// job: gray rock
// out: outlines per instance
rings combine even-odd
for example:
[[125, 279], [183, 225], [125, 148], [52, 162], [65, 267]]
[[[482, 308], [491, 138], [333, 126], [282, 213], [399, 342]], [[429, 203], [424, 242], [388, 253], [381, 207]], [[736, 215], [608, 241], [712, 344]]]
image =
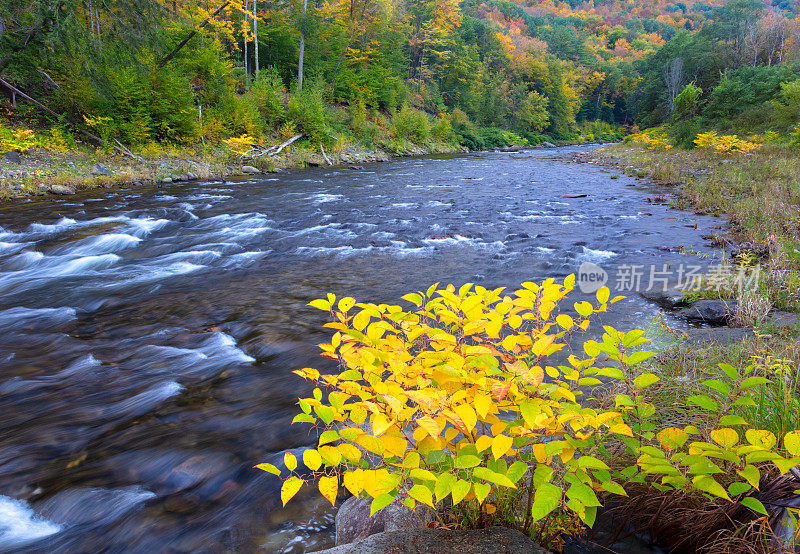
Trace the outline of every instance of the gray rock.
[[241, 171], [247, 174], [259, 174], [262, 172], [257, 168], [252, 166], [246, 165], [241, 167]]
[[358, 541], [378, 533], [421, 528], [434, 516], [431, 509], [423, 505], [419, 505], [416, 511], [398, 502], [393, 502], [370, 518], [370, 501], [352, 496], [344, 502], [339, 509], [336, 516], [336, 545], [342, 545]]
[[179, 182], [188, 180], [185, 175], [183, 175], [173, 174], [171, 177], [173, 182]]
[[165, 183], [172, 183], [173, 181], [174, 180], [170, 177], [166, 177], [162, 179], [158, 182]]
[[195, 173], [191, 172], [187, 172], [186, 175], [187, 179], [190, 180], [197, 180], [200, 178]]
[[686, 306], [686, 302], [683, 295], [683, 290], [671, 286], [664, 290], [663, 287], [654, 289], [649, 291], [643, 291], [639, 293], [645, 299], [655, 303], [664, 308], [671, 309]]
[[340, 545], [320, 552], [327, 554], [381, 554], [385, 553], [398, 554], [426, 554], [430, 553], [445, 554], [548, 554], [547, 550], [539, 546], [519, 532], [511, 529], [500, 527], [494, 527], [485, 529], [469, 530], [420, 529], [379, 533], [353, 544]]
[[113, 175], [113, 172], [105, 166], [98, 164], [92, 168], [92, 174], [100, 176], [108, 176]]
[[700, 346], [710, 346], [715, 345], [722, 346], [740, 342], [746, 338], [750, 338], [754, 336], [752, 329], [746, 328], [720, 327], [715, 327], [707, 328], [691, 328], [683, 330], [686, 335], [689, 342]]
[[690, 306], [676, 311], [676, 316], [689, 320], [718, 325], [722, 325], [732, 318], [736, 311], [736, 300], [720, 300], [706, 299], [695, 302]]
[[23, 163], [22, 157], [20, 156], [19, 152], [15, 151], [4, 152], [3, 157], [6, 161], [19, 164]]
[[788, 327], [797, 326], [800, 322], [800, 314], [781, 311], [772, 311], [768, 316], [766, 321], [778, 327]]
[[55, 193], [53, 194], [70, 195], [75, 194], [75, 189], [64, 185], [54, 184], [49, 187], [50, 192]]
[[540, 144], [541, 147], [549, 148], [553, 148], [557, 146], [549, 142], [546, 141]]

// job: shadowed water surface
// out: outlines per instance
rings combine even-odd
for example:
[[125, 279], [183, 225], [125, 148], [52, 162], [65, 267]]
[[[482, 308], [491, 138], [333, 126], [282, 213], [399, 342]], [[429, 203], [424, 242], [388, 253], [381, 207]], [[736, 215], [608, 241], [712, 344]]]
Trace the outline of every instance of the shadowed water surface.
[[[297, 396], [310, 391], [291, 371], [306, 366], [325, 367], [314, 346], [323, 340], [324, 315], [305, 304], [329, 291], [367, 301], [388, 301], [437, 281], [505, 286], [573, 273], [584, 260], [609, 268], [625, 264], [678, 264], [687, 260], [676, 251], [682, 246], [706, 252], [700, 237], [719, 221], [646, 202], [649, 191], [629, 178], [609, 179], [610, 174], [597, 166], [569, 164], [571, 148], [401, 160], [356, 171], [323, 168], [232, 183], [193, 183], [87, 193], [68, 198], [0, 206], [0, 458], [0, 550], [145, 552], [234, 551], [299, 552], [331, 545], [333, 512], [310, 493], [280, 509], [279, 482], [251, 466], [311, 442], [305, 431], [290, 427]], [[632, 295], [603, 320], [624, 329], [649, 324], [657, 309]], [[588, 195], [565, 200], [563, 193]]]

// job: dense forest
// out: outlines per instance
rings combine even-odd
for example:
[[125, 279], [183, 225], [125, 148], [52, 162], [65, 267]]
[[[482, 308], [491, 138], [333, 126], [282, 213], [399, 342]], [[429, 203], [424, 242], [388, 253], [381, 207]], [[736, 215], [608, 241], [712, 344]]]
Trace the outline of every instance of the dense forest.
[[9, 115], [51, 126], [55, 142], [75, 140], [68, 124], [133, 147], [150, 143], [211, 143], [235, 137], [288, 137], [301, 132], [314, 143], [334, 144], [344, 138], [370, 143], [383, 128], [394, 138], [420, 143], [426, 140], [455, 141], [475, 149], [518, 137], [529, 142], [591, 140], [616, 137], [621, 131], [671, 122], [676, 141], [690, 145], [698, 132], [711, 128], [765, 132], [770, 124], [785, 135], [793, 130], [800, 114], [800, 32], [794, 2], [747, 0], [677, 3], [630, 0], [565, 0], [220, 0], [216, 3], [175, 0], [3, 0], [0, 14], [0, 87], [8, 99]]

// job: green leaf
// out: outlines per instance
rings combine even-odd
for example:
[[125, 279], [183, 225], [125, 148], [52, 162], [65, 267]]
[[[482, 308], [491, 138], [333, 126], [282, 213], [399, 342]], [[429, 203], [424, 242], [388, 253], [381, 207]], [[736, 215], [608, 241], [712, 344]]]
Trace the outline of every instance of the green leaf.
[[463, 469], [470, 468], [478, 466], [481, 462], [480, 458], [474, 455], [468, 454], [461, 454], [456, 457], [454, 461], [454, 465], [456, 468]]
[[473, 471], [473, 478], [477, 478], [485, 480], [495, 484], [511, 488], [516, 488], [513, 482], [506, 476], [495, 472], [483, 467], [476, 467]]
[[438, 502], [443, 501], [452, 491], [457, 479], [453, 474], [446, 472], [439, 476], [435, 486], [434, 492]]
[[720, 418], [720, 425], [727, 426], [734, 425], [750, 425], [743, 417], [736, 415], [727, 415]]
[[754, 488], [758, 489], [761, 476], [760, 471], [755, 466], [751, 464], [747, 464], [743, 469], [736, 469], [737, 473], [742, 477]]
[[601, 505], [593, 489], [587, 485], [580, 483], [573, 483], [566, 492], [568, 498], [579, 500], [583, 505], [599, 507]]
[[372, 516], [377, 512], [384, 508], [393, 502], [395, 498], [394, 496], [388, 493], [384, 493], [375, 497], [370, 506], [370, 516]]
[[420, 294], [416, 293], [410, 293], [401, 297], [402, 299], [412, 303], [420, 307], [423, 303], [423, 298]]
[[728, 492], [733, 496], [737, 496], [749, 491], [753, 488], [747, 483], [743, 482], [734, 482], [728, 486]]
[[714, 478], [709, 475], [697, 475], [692, 480], [693, 486], [699, 490], [724, 499], [731, 500], [727, 492]]
[[688, 401], [707, 410], [716, 412], [718, 410], [718, 406], [716, 402], [708, 396], [704, 395], [695, 395], [687, 398], [687, 402]]
[[659, 381], [659, 377], [651, 373], [644, 373], [634, 378], [634, 386], [639, 389], [645, 388]]
[[513, 463], [508, 469], [506, 474], [510, 480], [514, 483], [518, 482], [524, 475], [528, 468], [528, 465], [524, 462], [518, 460]]
[[608, 465], [600, 459], [590, 456], [581, 456], [578, 460], [578, 466], [582, 468], [589, 469], [596, 469], [605, 470], [610, 469]]
[[728, 396], [731, 390], [731, 386], [723, 381], [716, 379], [709, 379], [702, 382], [702, 384], [718, 392], [724, 396]]
[[469, 492], [472, 486], [471, 482], [463, 480], [459, 480], [453, 485], [451, 493], [453, 505], [459, 504]]
[[323, 405], [314, 406], [314, 410], [322, 421], [328, 426], [333, 421], [335, 417], [335, 413], [334, 409], [329, 406]]
[[338, 375], [340, 380], [351, 381], [359, 380], [364, 379], [360, 371], [350, 369], [352, 370], [347, 370]]
[[418, 501], [429, 506], [433, 507], [433, 502], [432, 493], [430, 489], [426, 486], [422, 485], [414, 485], [408, 490], [408, 495]]
[[317, 418], [312, 415], [302, 413], [304, 414], [299, 414], [293, 418], [292, 424], [297, 423], [311, 423], [311, 424], [315, 423]]
[[609, 480], [601, 482], [601, 488], [606, 491], [610, 492], [617, 495], [628, 496], [626, 492], [622, 486], [617, 483]]
[[536, 488], [531, 510], [531, 523], [535, 523], [548, 515], [560, 505], [562, 497], [562, 490], [558, 487], [549, 483], [546, 483]]
[[754, 377], [749, 377], [743, 380], [740, 386], [741, 390], [746, 390], [753, 387], [771, 382], [770, 380], [764, 377], [760, 376], [752, 376]]
[[724, 363], [720, 363], [719, 366], [723, 371], [728, 378], [732, 380], [738, 379], [738, 370], [732, 366], [728, 364]]
[[764, 515], [768, 515], [768, 513], [764, 506], [758, 499], [751, 497], [746, 497], [740, 500], [740, 504], [756, 512]]
[[637, 351], [628, 356], [625, 361], [630, 365], [637, 365], [642, 362], [647, 360], [656, 355], [656, 353], [651, 351]]

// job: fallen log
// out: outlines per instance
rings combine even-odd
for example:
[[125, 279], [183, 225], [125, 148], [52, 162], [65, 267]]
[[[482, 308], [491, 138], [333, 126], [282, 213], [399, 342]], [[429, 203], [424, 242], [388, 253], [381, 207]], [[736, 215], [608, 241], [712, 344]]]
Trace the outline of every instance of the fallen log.
[[249, 158], [254, 159], [265, 155], [274, 156], [280, 153], [285, 148], [305, 135], [301, 133], [292, 137], [283, 143], [267, 148], [265, 148], [257, 144], [250, 144], [251, 148], [240, 155], [240, 158]]

